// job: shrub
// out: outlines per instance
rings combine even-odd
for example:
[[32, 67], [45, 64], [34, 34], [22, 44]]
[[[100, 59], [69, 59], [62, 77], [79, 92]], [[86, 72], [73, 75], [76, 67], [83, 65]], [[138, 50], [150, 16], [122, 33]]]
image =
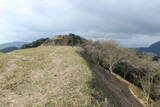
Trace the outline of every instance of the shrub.
[[[91, 42], [86, 43], [83, 47], [87, 55], [89, 60], [93, 63], [97, 64], [107, 69], [108, 71], [117, 73], [125, 79], [137, 86], [143, 90], [147, 97], [147, 101], [149, 101], [149, 98], [151, 94], [153, 84], [155, 84], [155, 79], [160, 78], [160, 75], [156, 75], [159, 71], [159, 64], [157, 58], [152, 54], [138, 54], [134, 51], [126, 48], [121, 47], [113, 41], [103, 42], [98, 41], [94, 42], [90, 41]], [[156, 60], [156, 61], [154, 60], [155, 58]]]
[[28, 44], [24, 44], [21, 48], [23, 49], [28, 48], [33, 48], [37, 47], [41, 45], [46, 41], [50, 39], [48, 38], [40, 38], [42, 39], [37, 39], [39, 40], [33, 41], [33, 42]]

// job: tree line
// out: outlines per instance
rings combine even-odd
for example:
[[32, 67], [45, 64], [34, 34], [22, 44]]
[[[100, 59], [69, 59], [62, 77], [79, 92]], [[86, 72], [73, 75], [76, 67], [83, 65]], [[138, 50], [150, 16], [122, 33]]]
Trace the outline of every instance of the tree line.
[[[113, 72], [120, 75], [122, 77], [130, 82], [135, 85], [142, 89], [145, 94], [146, 94], [146, 99], [148, 103], [151, 97], [152, 98], [156, 98], [155, 96], [159, 94], [159, 93], [154, 93], [155, 90], [155, 88], [153, 88], [160, 80], [160, 63], [158, 60], [154, 60], [155, 56], [155, 55], [150, 53], [142, 54], [135, 51], [131, 49], [125, 48], [120, 46], [114, 41], [109, 41], [105, 42], [99, 41], [92, 42], [94, 41], [90, 41], [83, 45], [83, 46], [85, 53], [88, 57], [92, 63], [99, 65], [103, 67], [109, 71], [107, 72]], [[155, 94], [154, 96], [153, 93]]]
[[40, 39], [39, 39], [35, 41], [31, 42], [33, 43], [24, 44], [21, 48], [23, 49], [30, 48], [34, 48], [39, 46], [43, 44], [45, 41], [49, 40], [49, 38], [42, 38]]

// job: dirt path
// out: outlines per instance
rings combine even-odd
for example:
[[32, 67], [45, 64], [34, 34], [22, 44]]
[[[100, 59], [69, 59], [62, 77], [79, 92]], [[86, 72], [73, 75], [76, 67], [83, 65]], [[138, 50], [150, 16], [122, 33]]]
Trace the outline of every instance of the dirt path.
[[106, 72], [107, 71], [103, 68], [98, 66], [94, 66], [93, 70], [94, 68], [96, 73], [96, 74], [101, 77], [102, 81], [106, 84], [106, 88], [112, 91], [110, 92], [113, 92], [113, 96], [115, 97], [115, 101], [116, 100], [122, 105], [120, 106], [127, 107], [144, 107], [141, 103], [137, 101], [135, 97], [133, 96], [128, 87], [128, 84], [125, 83], [117, 78], [111, 74], [112, 73]]

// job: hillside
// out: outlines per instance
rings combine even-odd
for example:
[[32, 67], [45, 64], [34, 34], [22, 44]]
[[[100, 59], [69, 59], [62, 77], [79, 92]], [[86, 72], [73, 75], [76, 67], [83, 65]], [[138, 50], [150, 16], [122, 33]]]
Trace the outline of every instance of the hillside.
[[20, 49], [16, 47], [6, 47], [8, 48], [0, 49], [0, 52], [4, 52], [5, 53], [9, 52]]
[[[128, 107], [129, 104], [135, 107], [143, 107], [136, 97], [132, 94], [127, 84], [119, 79], [115, 76], [110, 74], [104, 75], [105, 70], [95, 66], [90, 65], [79, 53], [82, 49], [78, 47], [73, 48], [68, 46], [53, 46], [55, 47], [47, 46], [48, 47], [41, 46], [41, 47], [29, 49], [19, 50], [6, 54], [0, 54], [0, 106], [7, 107], [12, 107], [14, 106], [19, 107], [34, 106], [32, 107], [39, 106], [50, 106], [63, 107], [77, 106], [102, 107], [108, 104], [109, 107]], [[112, 79], [108, 80], [107, 78], [110, 78], [110, 75]]]
[[153, 53], [159, 56], [160, 56], [160, 42], [157, 42], [153, 44], [148, 47], [141, 48], [137, 48], [136, 50], [142, 53], [149, 53], [147, 52]]
[[[72, 48], [67, 46], [65, 47], [42, 47], [31, 49], [21, 50], [15, 51], [11, 53], [5, 54], [0, 55], [0, 106], [6, 107], [11, 106], [17, 106], [21, 107], [26, 106], [42, 106], [46, 105], [47, 106], [51, 105], [51, 106], [55, 105], [60, 107], [61, 106], [66, 106], [70, 107], [72, 104], [73, 106], [80, 105], [96, 105], [96, 104], [100, 105], [105, 102], [103, 101], [104, 97], [101, 91], [97, 91], [89, 86], [92, 85], [92, 79], [95, 78], [92, 73], [85, 60], [76, 53], [77, 48]], [[96, 94], [98, 94], [97, 98], [93, 97]]]

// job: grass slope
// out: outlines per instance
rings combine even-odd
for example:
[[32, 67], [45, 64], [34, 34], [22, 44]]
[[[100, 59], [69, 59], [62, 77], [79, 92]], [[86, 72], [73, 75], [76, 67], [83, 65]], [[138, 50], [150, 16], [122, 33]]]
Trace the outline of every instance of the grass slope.
[[103, 106], [105, 101], [105, 97], [101, 89], [101, 86], [95, 87], [98, 82], [95, 75], [88, 66], [87, 63], [77, 52], [80, 48], [76, 47], [72, 48], [73, 47], [63, 46], [51, 47], [49, 46], [45, 47], [41, 46], [41, 47], [30, 49], [18, 50], [10, 53], [4, 54], [0, 54], [0, 106], [5, 107], [40, 107], [64, 107], [79, 106], [94, 107]]
[[115, 74], [113, 75], [107, 72], [102, 68], [93, 65], [89, 63], [78, 53], [82, 49], [78, 47], [73, 48], [68, 46], [41, 46], [41, 47], [29, 49], [19, 50], [10, 53], [4, 54], [0, 54], [0, 107], [61, 107], [105, 107], [106, 104], [108, 104], [108, 107], [143, 107], [143, 104], [140, 103], [139, 99], [135, 97], [130, 89], [129, 83], [127, 83], [121, 78]]

